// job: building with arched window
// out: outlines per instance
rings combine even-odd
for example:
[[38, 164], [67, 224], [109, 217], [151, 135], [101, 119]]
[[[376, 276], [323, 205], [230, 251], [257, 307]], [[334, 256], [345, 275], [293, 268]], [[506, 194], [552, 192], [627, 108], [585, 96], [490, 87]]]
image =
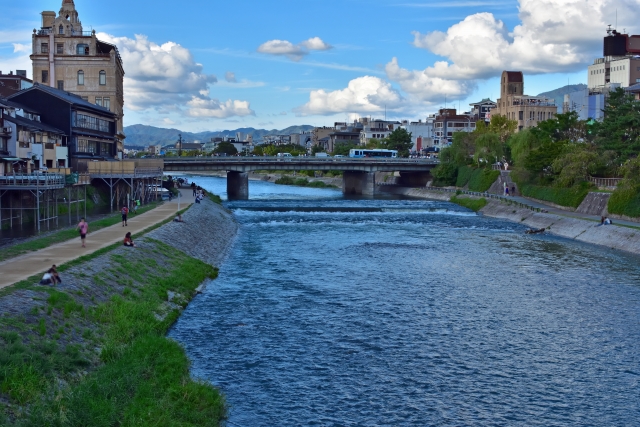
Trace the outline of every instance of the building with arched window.
[[124, 105], [123, 86], [124, 71], [121, 57], [116, 46], [97, 39], [95, 30], [88, 32], [84, 30], [73, 0], [63, 0], [61, 8], [58, 14], [52, 11], [42, 11], [42, 26], [40, 30], [34, 30], [32, 54], [33, 76], [34, 82], [69, 92], [81, 96], [85, 101], [107, 108], [117, 116], [117, 133], [118, 147], [115, 156], [121, 156], [125, 136], [123, 130], [123, 109]]

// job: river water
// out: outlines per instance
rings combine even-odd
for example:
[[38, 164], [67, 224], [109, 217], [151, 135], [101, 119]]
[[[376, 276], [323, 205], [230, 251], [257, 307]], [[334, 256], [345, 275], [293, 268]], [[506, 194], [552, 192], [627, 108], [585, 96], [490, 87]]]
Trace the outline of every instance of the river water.
[[[638, 426], [640, 418], [640, 258], [551, 236], [528, 236], [521, 225], [479, 216], [446, 202], [382, 198], [347, 199], [338, 191], [277, 186], [269, 183], [250, 182], [250, 201], [225, 202], [240, 222], [239, 238], [218, 276], [184, 313], [169, 335], [186, 347], [194, 376], [211, 382], [221, 388], [229, 403], [229, 427], [346, 426]], [[199, 185], [224, 195], [225, 179], [198, 177]]]

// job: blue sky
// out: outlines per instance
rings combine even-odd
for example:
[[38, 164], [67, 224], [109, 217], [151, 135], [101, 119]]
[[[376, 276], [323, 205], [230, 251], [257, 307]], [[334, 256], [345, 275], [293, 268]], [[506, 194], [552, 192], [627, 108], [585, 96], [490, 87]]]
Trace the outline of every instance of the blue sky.
[[[96, 1], [74, 0], [85, 30], [94, 28], [104, 40], [117, 43], [125, 61], [125, 125], [144, 124], [193, 131], [232, 129], [240, 127], [281, 128], [296, 124], [326, 125], [360, 116], [386, 117], [413, 120], [422, 119], [446, 104], [468, 110], [468, 104], [483, 98], [497, 98], [499, 91], [498, 75], [505, 68], [525, 71], [525, 92], [533, 95], [571, 83], [586, 83], [586, 66], [601, 53], [606, 24], [615, 24], [615, 13], [618, 9], [618, 27], [636, 35], [640, 0], [461, 0], [439, 1], [396, 0], [216, 1], [108, 1], [108, 8]], [[16, 1], [3, 5], [4, 14], [0, 18], [0, 71], [26, 69], [31, 77], [29, 54], [32, 28], [40, 28], [40, 11], [60, 9], [61, 0], [34, 0], [23, 6]]]

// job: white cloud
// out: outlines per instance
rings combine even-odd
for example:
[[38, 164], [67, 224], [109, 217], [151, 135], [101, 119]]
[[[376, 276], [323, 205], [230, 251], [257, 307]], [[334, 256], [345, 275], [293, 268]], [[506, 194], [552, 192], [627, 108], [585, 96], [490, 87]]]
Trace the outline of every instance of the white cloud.
[[323, 51], [332, 49], [332, 46], [326, 43], [321, 39], [318, 37], [313, 37], [301, 43], [300, 45], [310, 50]]
[[0, 70], [4, 73], [8, 73], [11, 71], [22, 70], [26, 70], [28, 78], [32, 78], [32, 63], [29, 55], [23, 55], [19, 56], [0, 56]]
[[250, 107], [249, 102], [244, 101], [230, 100], [223, 102], [216, 99], [212, 99], [207, 96], [197, 97], [195, 96], [187, 103], [189, 108], [187, 114], [192, 117], [199, 118], [226, 118], [236, 116], [242, 116], [255, 115], [255, 113]]
[[447, 59], [424, 70], [429, 76], [454, 79], [483, 79], [497, 76], [504, 69], [519, 70], [530, 74], [574, 71], [580, 69], [593, 60], [594, 52], [599, 51], [607, 24], [605, 20], [610, 18], [617, 8], [621, 17], [630, 21], [638, 18], [637, 8], [640, 4], [639, 0], [520, 0], [519, 15], [521, 22], [510, 33], [504, 23], [490, 13], [480, 13], [471, 15], [451, 27], [445, 32], [435, 31], [425, 34], [414, 32], [414, 46], [428, 50]]
[[316, 114], [321, 115], [327, 115], [346, 112], [363, 113], [380, 112], [387, 108], [392, 109], [397, 108], [401, 105], [402, 97], [389, 83], [377, 77], [369, 76], [363, 76], [350, 81], [345, 89], [328, 92], [324, 90], [311, 90], [309, 102], [295, 110], [297, 114], [303, 116]]
[[209, 86], [217, 82], [216, 75], [205, 73], [202, 65], [196, 62], [189, 50], [178, 44], [170, 41], [160, 45], [151, 41], [145, 35], [136, 35], [134, 39], [114, 36], [100, 32], [98, 39], [117, 45], [123, 60], [125, 71], [124, 85], [126, 107], [137, 111], [151, 109], [163, 112], [185, 113], [191, 117], [214, 118], [224, 118], [232, 116], [253, 114], [248, 102], [231, 100], [223, 102], [209, 97]]
[[465, 97], [476, 88], [476, 82], [473, 80], [452, 80], [432, 75], [429, 69], [422, 71], [415, 71], [404, 69], [399, 66], [397, 58], [393, 58], [391, 62], [386, 65], [385, 70], [389, 79], [398, 83], [404, 92], [410, 95], [411, 101], [418, 103], [430, 105], [441, 101], [445, 96], [451, 99], [460, 99]]
[[21, 52], [29, 52], [32, 50], [32, 46], [30, 45], [18, 43], [11, 43], [13, 44], [14, 52], [13, 50], [14, 53]]
[[287, 40], [271, 40], [264, 43], [258, 47], [257, 51], [261, 53], [279, 56], [285, 56], [290, 59], [297, 62], [302, 59], [312, 51], [322, 51], [331, 49], [333, 47], [318, 37], [314, 37], [295, 45]]
[[230, 72], [229, 71], [225, 73], [225, 80], [229, 83], [237, 83], [237, 80], [235, 74], [236, 73]]

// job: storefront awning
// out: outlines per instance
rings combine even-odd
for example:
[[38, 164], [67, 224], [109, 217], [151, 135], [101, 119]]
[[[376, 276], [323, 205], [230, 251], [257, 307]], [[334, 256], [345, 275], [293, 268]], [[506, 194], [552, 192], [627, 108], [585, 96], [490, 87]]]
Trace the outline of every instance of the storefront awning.
[[12, 157], [4, 157], [0, 156], [0, 160], [5, 161], [23, 161], [23, 159]]

